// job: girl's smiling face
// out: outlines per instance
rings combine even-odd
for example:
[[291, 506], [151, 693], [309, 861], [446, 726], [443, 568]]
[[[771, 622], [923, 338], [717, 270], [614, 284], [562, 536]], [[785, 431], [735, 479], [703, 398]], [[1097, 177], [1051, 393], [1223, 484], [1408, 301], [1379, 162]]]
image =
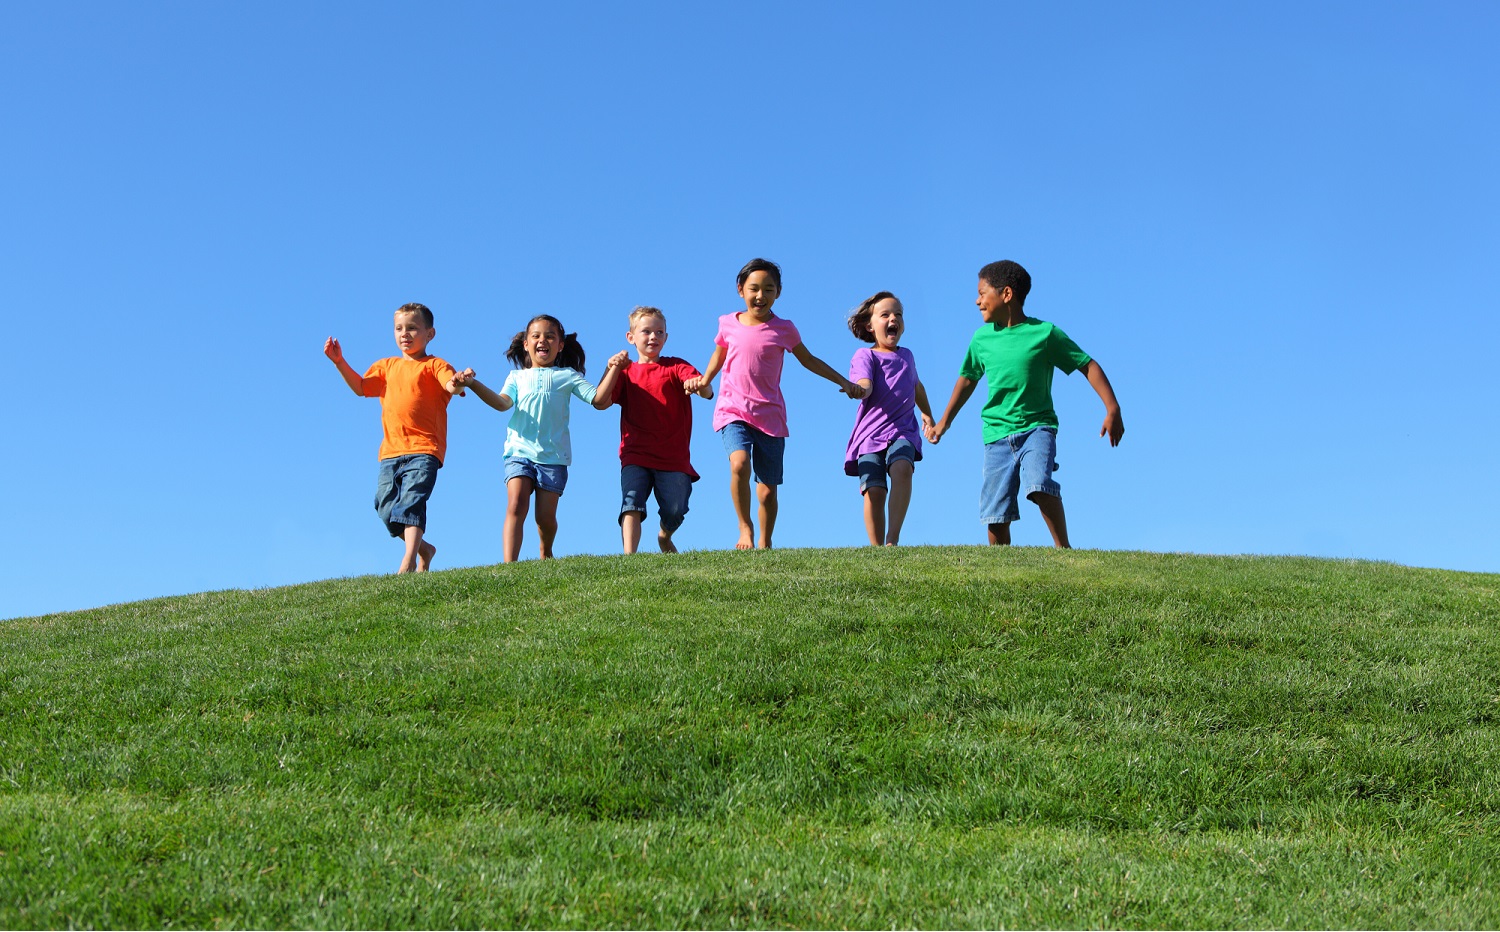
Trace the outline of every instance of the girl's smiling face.
[[554, 365], [562, 346], [563, 336], [550, 321], [538, 320], [528, 325], [525, 341], [525, 347], [533, 367], [546, 367]]
[[899, 301], [894, 298], [884, 298], [875, 304], [871, 309], [870, 328], [875, 338], [876, 348], [887, 352], [892, 351], [898, 346], [900, 338], [904, 331], [904, 311]]
[[757, 318], [768, 318], [780, 290], [775, 278], [768, 270], [758, 270], [751, 273], [738, 290], [746, 305], [746, 312]]

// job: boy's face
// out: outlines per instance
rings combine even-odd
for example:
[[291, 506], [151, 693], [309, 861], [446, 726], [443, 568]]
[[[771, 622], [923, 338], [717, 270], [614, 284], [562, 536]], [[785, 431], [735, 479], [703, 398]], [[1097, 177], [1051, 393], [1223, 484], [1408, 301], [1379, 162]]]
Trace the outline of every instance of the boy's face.
[[421, 314], [416, 312], [397, 312], [394, 316], [394, 333], [397, 344], [404, 356], [414, 358], [421, 358], [425, 353], [425, 348], [435, 335], [435, 329], [426, 326]]
[[668, 337], [664, 321], [660, 316], [651, 315], [638, 318], [632, 325], [626, 339], [637, 349], [640, 360], [657, 360]]
[[978, 282], [978, 295], [976, 303], [980, 310], [982, 318], [986, 323], [992, 323], [1007, 318], [1006, 306], [1010, 304], [1013, 295], [1011, 287], [1007, 286], [997, 290], [981, 277]]
[[749, 275], [743, 285], [739, 286], [738, 291], [746, 304], [746, 310], [754, 316], [761, 317], [768, 315], [779, 293], [779, 286], [769, 270], [756, 270]]
[[904, 310], [895, 298], [884, 298], [871, 308], [870, 326], [877, 346], [885, 350], [895, 350], [904, 331]]
[[553, 366], [561, 349], [562, 336], [549, 321], [536, 321], [529, 326], [525, 339], [525, 345], [533, 366], [546, 367]]

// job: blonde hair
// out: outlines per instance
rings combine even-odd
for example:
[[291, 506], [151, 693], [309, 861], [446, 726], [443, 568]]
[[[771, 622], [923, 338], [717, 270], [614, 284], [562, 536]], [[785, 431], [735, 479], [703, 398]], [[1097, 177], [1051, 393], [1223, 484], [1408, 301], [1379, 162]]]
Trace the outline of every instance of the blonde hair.
[[660, 309], [650, 306], [635, 306], [630, 313], [628, 322], [629, 328], [633, 330], [638, 320], [652, 316], [659, 317], [665, 325], [666, 319], [666, 315]]

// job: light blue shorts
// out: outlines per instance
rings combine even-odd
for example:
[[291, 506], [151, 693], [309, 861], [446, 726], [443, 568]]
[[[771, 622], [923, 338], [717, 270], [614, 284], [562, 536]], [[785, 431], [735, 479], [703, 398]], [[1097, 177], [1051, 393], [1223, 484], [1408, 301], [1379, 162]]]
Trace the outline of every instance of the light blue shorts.
[[1060, 498], [1060, 486], [1051, 478], [1056, 465], [1056, 428], [1040, 427], [1005, 437], [985, 445], [982, 486], [980, 496], [981, 521], [986, 524], [1007, 524], [1020, 518], [1018, 499], [1039, 492]]
[[506, 463], [504, 479], [507, 484], [513, 478], [522, 477], [530, 479], [536, 488], [559, 495], [563, 494], [568, 478], [568, 466], [559, 464], [542, 464], [520, 457], [508, 457]]
[[742, 421], [733, 421], [719, 430], [726, 452], [746, 451], [751, 455], [753, 478], [758, 483], [770, 486], [779, 486], [783, 481], [784, 437], [773, 437]]
[[900, 460], [905, 460], [914, 465], [916, 460], [916, 448], [912, 442], [904, 438], [898, 438], [886, 448], [861, 455], [856, 459], [856, 472], [860, 479], [860, 490], [862, 494], [872, 487], [884, 489], [888, 488], [886, 476], [891, 465]]

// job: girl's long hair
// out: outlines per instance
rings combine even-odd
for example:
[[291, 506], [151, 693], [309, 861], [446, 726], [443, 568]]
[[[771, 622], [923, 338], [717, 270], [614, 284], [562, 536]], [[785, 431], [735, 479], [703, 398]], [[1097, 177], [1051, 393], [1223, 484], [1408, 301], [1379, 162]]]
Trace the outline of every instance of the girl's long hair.
[[539, 314], [528, 321], [526, 328], [514, 336], [508, 349], [505, 354], [507, 359], [520, 368], [530, 368], [531, 361], [525, 347], [526, 336], [532, 324], [541, 321], [549, 322], [562, 337], [562, 344], [556, 360], [556, 366], [575, 369], [580, 375], [585, 374], [585, 352], [575, 333], [566, 333], [560, 321], [551, 315]]
[[888, 291], [881, 291], [864, 300], [859, 306], [849, 317], [847, 323], [852, 334], [860, 340], [874, 344], [876, 340], [871, 324], [873, 315], [873, 307], [882, 300], [889, 298], [894, 299], [900, 307], [900, 300], [892, 293]]

